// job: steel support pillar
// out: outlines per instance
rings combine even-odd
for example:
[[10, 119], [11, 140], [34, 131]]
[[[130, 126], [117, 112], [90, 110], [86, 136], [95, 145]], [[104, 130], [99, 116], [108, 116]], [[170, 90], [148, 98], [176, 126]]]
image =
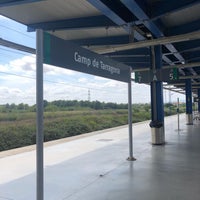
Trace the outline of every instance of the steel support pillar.
[[[198, 100], [198, 111], [200, 114], [200, 101]], [[198, 89], [198, 99], [199, 99], [200, 99], [200, 89]]]
[[37, 125], [36, 142], [36, 174], [37, 178], [36, 183], [36, 200], [43, 200], [44, 198], [44, 180], [43, 169], [44, 171], [43, 162], [43, 113], [43, 31], [41, 30], [37, 30], [36, 34], [37, 38], [36, 45], [36, 104], [37, 112], [36, 117], [37, 117], [36, 121]]
[[129, 157], [126, 159], [130, 161], [134, 161], [136, 160], [133, 156], [133, 141], [132, 126], [132, 87], [131, 72], [131, 68], [130, 71], [129, 77], [128, 88], [128, 115], [129, 131]]
[[[150, 124], [152, 137], [152, 144], [159, 145], [163, 144], [165, 143], [164, 124], [164, 115], [163, 96], [163, 85], [161, 81], [156, 81], [156, 76], [155, 78], [151, 83], [151, 120], [152, 120]], [[160, 68], [162, 67], [162, 52], [160, 44], [159, 46], [151, 47], [151, 52], [150, 52], [152, 64], [152, 69], [155, 71]]]
[[186, 79], [185, 82], [186, 99], [186, 119], [187, 125], [193, 125], [193, 121], [192, 110], [192, 88], [191, 79]]

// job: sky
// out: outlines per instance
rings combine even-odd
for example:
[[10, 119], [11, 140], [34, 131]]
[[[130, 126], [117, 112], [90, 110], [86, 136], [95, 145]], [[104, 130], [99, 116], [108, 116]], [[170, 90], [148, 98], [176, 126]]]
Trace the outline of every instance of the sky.
[[[49, 65], [44, 65], [44, 99], [48, 101], [59, 100], [84, 100], [119, 103], [128, 103], [128, 87], [127, 83], [117, 81], [103, 78], [78, 72]], [[29, 54], [0, 46], [0, 105], [8, 103], [16, 103], [14, 104], [25, 103], [31, 105], [35, 104], [36, 100], [36, 72], [35, 55]], [[35, 32], [27, 33], [27, 27], [2, 16], [0, 16], [0, 38], [30, 47], [35, 48], [36, 39], [35, 38]], [[132, 82], [132, 103], [150, 103], [150, 86], [143, 84], [139, 84]], [[182, 101], [184, 101], [185, 96], [177, 93], [164, 90], [164, 102], [170, 102], [168, 101], [176, 102], [178, 97]]]

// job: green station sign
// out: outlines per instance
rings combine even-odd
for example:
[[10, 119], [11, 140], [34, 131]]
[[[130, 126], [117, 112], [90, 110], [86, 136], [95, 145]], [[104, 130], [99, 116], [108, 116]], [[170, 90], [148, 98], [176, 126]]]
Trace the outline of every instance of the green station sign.
[[173, 68], [171, 69], [163, 69], [151, 70], [147, 71], [135, 72], [135, 82], [140, 83], [149, 83], [155, 81], [160, 81], [165, 82], [178, 80], [179, 78], [178, 70], [177, 68]]
[[93, 52], [87, 49], [81, 47], [73, 43], [51, 35], [44, 32], [43, 52], [44, 58], [44, 63], [77, 71], [102, 77], [116, 80], [124, 82], [130, 82], [130, 66], [118, 62]]

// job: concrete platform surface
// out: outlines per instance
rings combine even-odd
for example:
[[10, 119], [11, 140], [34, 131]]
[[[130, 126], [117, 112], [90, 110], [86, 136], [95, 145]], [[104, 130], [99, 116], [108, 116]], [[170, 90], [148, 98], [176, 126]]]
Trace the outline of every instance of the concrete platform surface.
[[[138, 159], [135, 161], [127, 161], [128, 153], [128, 127], [124, 126], [94, 133], [65, 142], [61, 141], [49, 146], [45, 147], [45, 190], [44, 199], [47, 200], [162, 200], [200, 200], [200, 125], [196, 120], [194, 125], [187, 126], [185, 120], [185, 115], [181, 115], [181, 131], [177, 132], [177, 117], [175, 116], [165, 118], [165, 128], [166, 144], [162, 146], [152, 146], [150, 133], [149, 122], [138, 123], [133, 126], [134, 142], [134, 156]], [[0, 200], [36, 200], [36, 195], [35, 150], [30, 150], [12, 155], [1, 156], [0, 161]]]

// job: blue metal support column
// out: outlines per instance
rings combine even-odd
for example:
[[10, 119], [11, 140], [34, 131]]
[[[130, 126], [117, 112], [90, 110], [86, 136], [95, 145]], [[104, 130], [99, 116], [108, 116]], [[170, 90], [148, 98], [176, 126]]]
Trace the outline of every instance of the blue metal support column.
[[[152, 137], [152, 144], [160, 145], [165, 143], [164, 126], [164, 115], [163, 96], [163, 85], [161, 81], [156, 81], [156, 78], [155, 80], [151, 82], [151, 120], [152, 120], [150, 124]], [[157, 71], [156, 70], [161, 68], [162, 66], [162, 52], [160, 44], [159, 46], [151, 47], [151, 52], [150, 52], [152, 63], [152, 67], [153, 71]]]
[[[163, 96], [163, 86], [162, 82], [159, 81], [155, 83], [155, 87], [153, 87], [154, 83], [153, 81], [151, 84], [151, 104], [152, 110], [151, 117], [152, 121], [157, 121], [165, 123], [164, 122], [164, 113]], [[156, 104], [154, 99], [153, 97], [156, 90]]]
[[198, 112], [200, 112], [200, 100], [199, 102], [200, 98], [200, 89], [198, 89]]
[[186, 113], [187, 121], [187, 125], [193, 125], [192, 109], [192, 88], [191, 79], [187, 79], [185, 82], [186, 99]]

